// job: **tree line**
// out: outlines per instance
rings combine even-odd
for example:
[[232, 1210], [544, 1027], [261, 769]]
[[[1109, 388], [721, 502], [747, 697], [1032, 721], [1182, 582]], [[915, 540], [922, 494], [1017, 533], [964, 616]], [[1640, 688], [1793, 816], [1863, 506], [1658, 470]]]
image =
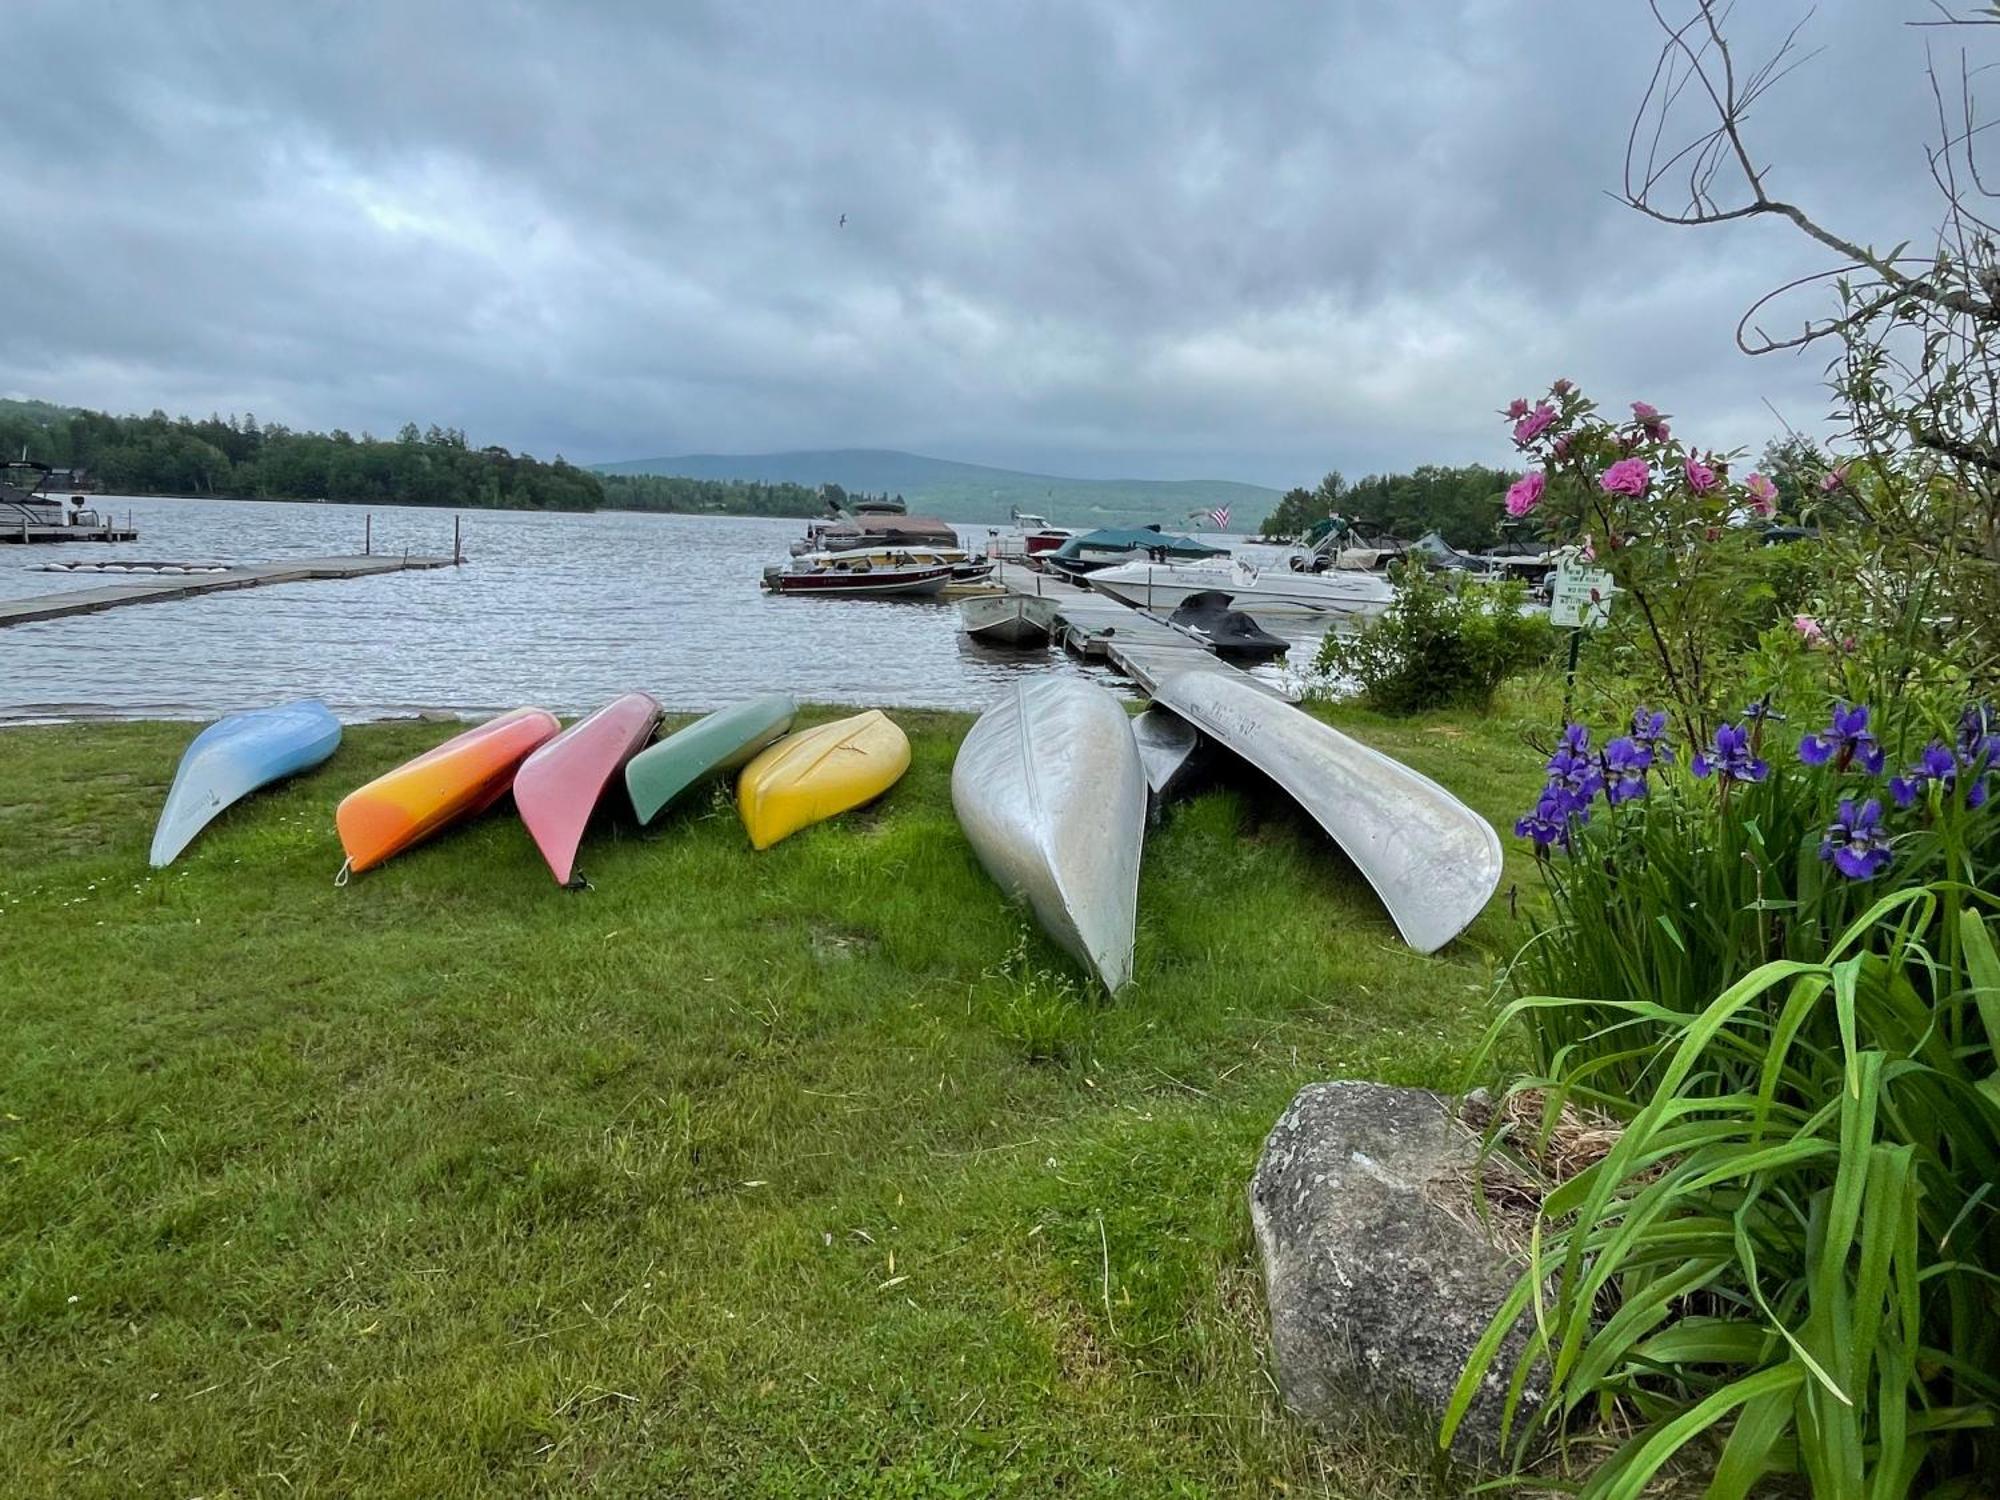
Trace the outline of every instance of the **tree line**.
[[600, 476], [606, 505], [614, 508], [677, 513], [804, 518], [819, 518], [834, 508], [893, 498], [848, 491], [833, 482], [816, 487], [786, 482], [770, 483], [645, 474], [609, 474]]
[[124, 417], [33, 402], [0, 401], [0, 455], [86, 471], [96, 487], [107, 492], [489, 508], [589, 511], [602, 506], [605, 497], [598, 476], [558, 458], [547, 462], [497, 446], [473, 448], [461, 429], [406, 424], [393, 439], [294, 430], [279, 424], [260, 424], [254, 415], [169, 418], [163, 411]]
[[1350, 484], [1338, 471], [1330, 472], [1312, 490], [1300, 487], [1288, 491], [1262, 525], [1263, 536], [1274, 538], [1297, 537], [1335, 512], [1357, 523], [1365, 536], [1383, 532], [1412, 541], [1435, 529], [1455, 549], [1482, 551], [1501, 540], [1500, 523], [1506, 519], [1502, 504], [1506, 490], [1519, 474], [1475, 464], [1461, 466], [1423, 465], [1406, 474], [1372, 475]]
[[[1424, 465], [1404, 474], [1372, 475], [1350, 484], [1338, 471], [1328, 473], [1314, 488], [1291, 488], [1263, 523], [1262, 535], [1276, 540], [1298, 537], [1335, 512], [1356, 523], [1363, 536], [1386, 533], [1412, 542], [1434, 529], [1456, 550], [1481, 553], [1513, 535], [1526, 542], [1539, 535], [1533, 523], [1511, 522], [1502, 506], [1507, 488], [1521, 476], [1519, 472], [1473, 464], [1460, 466]], [[1780, 519], [1796, 519], [1812, 504], [1820, 520], [1829, 519], [1827, 498], [1819, 494], [1819, 481], [1830, 461], [1809, 437], [1791, 433], [1770, 441], [1753, 463], [1745, 454], [1733, 466], [1741, 472], [1759, 471], [1774, 481], [1778, 494], [1777, 508]]]

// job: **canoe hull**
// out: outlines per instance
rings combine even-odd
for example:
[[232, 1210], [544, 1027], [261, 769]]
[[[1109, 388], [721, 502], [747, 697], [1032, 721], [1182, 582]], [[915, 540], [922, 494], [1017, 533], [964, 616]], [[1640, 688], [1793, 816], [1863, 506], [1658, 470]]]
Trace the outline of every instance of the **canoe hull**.
[[774, 693], [712, 712], [637, 753], [625, 766], [626, 786], [639, 821], [646, 824], [686, 788], [707, 777], [736, 770], [789, 731], [798, 710], [791, 696]]
[[513, 786], [517, 810], [559, 885], [575, 884], [575, 858], [583, 833], [609, 782], [646, 743], [662, 715], [661, 706], [648, 694], [636, 692], [620, 696], [568, 728], [529, 755], [516, 774]]
[[229, 716], [201, 731], [184, 752], [157, 825], [149, 860], [156, 869], [170, 863], [220, 811], [259, 787], [323, 763], [338, 746], [342, 732], [338, 720], [318, 700], [301, 701]]
[[1132, 719], [1132, 728], [1151, 797], [1156, 807], [1174, 799], [1199, 771], [1205, 749], [1200, 734], [1189, 722], [1156, 703]]
[[878, 710], [789, 734], [763, 750], [745, 766], [738, 779], [738, 809], [754, 849], [764, 850], [803, 828], [869, 802], [888, 790], [908, 769], [911, 745], [901, 728]]
[[335, 823], [352, 871], [369, 870], [454, 823], [483, 813], [508, 792], [524, 759], [561, 732], [556, 716], [537, 707], [521, 707], [464, 731], [349, 794], [336, 809]]
[[1421, 953], [1433, 953], [1474, 921], [1498, 885], [1502, 866], [1501, 846], [1491, 826], [1436, 782], [1228, 673], [1186, 669], [1164, 678], [1155, 686], [1154, 699], [1194, 724], [1203, 735], [1258, 767], [1292, 795], [1341, 847], [1379, 895], [1405, 942]]
[[1027, 901], [1043, 930], [1114, 994], [1132, 974], [1139, 871], [1147, 809], [1147, 782], [1128, 716], [1116, 699], [1092, 682], [1052, 674], [1019, 682], [977, 721], [961, 745], [952, 773], [953, 804], [961, 826], [985, 870], [1012, 899]]

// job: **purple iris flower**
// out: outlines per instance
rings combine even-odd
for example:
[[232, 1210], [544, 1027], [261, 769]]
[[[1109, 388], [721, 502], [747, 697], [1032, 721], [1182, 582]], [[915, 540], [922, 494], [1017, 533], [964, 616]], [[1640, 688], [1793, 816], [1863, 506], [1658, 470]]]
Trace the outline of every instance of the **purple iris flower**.
[[1768, 763], [1756, 757], [1751, 748], [1749, 731], [1740, 725], [1724, 722], [1715, 731], [1712, 746], [1692, 757], [1691, 768], [1697, 777], [1717, 776], [1725, 785], [1737, 781], [1762, 782], [1769, 773]]
[[1745, 706], [1743, 716], [1746, 720], [1774, 722], [1783, 722], [1787, 716], [1771, 707], [1769, 694]]
[[1589, 751], [1589, 731], [1584, 725], [1570, 724], [1565, 726], [1558, 748], [1546, 764], [1550, 791], [1562, 791], [1573, 801], [1576, 810], [1584, 810], [1604, 785], [1596, 757]]
[[1935, 740], [1926, 746], [1915, 766], [1911, 767], [1906, 775], [1890, 779], [1890, 791], [1898, 806], [1907, 809], [1926, 797], [1931, 783], [1939, 784], [1947, 796], [1960, 780], [1961, 771], [1971, 771], [1965, 782], [1964, 806], [1969, 809], [1978, 809], [1988, 800], [1990, 784], [1984, 770], [1986, 752], [1982, 748], [1981, 758], [1968, 767], [1944, 742]]
[[1834, 821], [1828, 826], [1819, 851], [1820, 859], [1831, 862], [1846, 878], [1857, 880], [1872, 878], [1892, 860], [1888, 835], [1882, 826], [1882, 808], [1878, 799], [1870, 798], [1858, 806], [1853, 798], [1843, 798], [1838, 805]]
[[1653, 763], [1653, 752], [1632, 737], [1620, 737], [1606, 744], [1602, 757], [1602, 773], [1607, 801], [1613, 806], [1644, 797], [1648, 791], [1647, 774]]
[[1982, 772], [2000, 758], [2000, 722], [1991, 706], [1974, 703], [1962, 713], [1957, 738], [1957, 752], [1961, 766]]
[[1552, 786], [1546, 789], [1533, 812], [1516, 821], [1515, 830], [1517, 836], [1532, 840], [1538, 853], [1544, 852], [1552, 846], [1559, 846], [1567, 852], [1571, 847], [1572, 824], [1578, 817], [1568, 794], [1560, 788]]
[[1667, 714], [1663, 711], [1652, 711], [1641, 705], [1633, 714], [1631, 740], [1650, 755], [1655, 762], [1664, 764], [1672, 761], [1673, 751], [1666, 738]]
[[1824, 731], [1803, 737], [1798, 746], [1799, 759], [1808, 765], [1819, 766], [1833, 762], [1836, 771], [1844, 771], [1852, 764], [1857, 764], [1867, 774], [1878, 774], [1882, 768], [1883, 752], [1869, 728], [1870, 710], [1864, 705], [1835, 705], [1831, 723]]

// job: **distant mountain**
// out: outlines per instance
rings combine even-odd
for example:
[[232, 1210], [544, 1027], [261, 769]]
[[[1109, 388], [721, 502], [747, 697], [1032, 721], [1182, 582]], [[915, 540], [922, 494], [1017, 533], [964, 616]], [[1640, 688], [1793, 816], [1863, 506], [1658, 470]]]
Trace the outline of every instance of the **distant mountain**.
[[1037, 474], [933, 458], [895, 450], [845, 449], [739, 455], [695, 454], [596, 465], [599, 473], [675, 475], [692, 478], [817, 485], [835, 483], [850, 491], [900, 493], [914, 510], [957, 522], [1005, 522], [1010, 508], [1042, 514], [1058, 525], [1180, 524], [1192, 513], [1228, 505], [1231, 531], [1253, 531], [1281, 497], [1277, 490], [1226, 480], [1092, 480]]

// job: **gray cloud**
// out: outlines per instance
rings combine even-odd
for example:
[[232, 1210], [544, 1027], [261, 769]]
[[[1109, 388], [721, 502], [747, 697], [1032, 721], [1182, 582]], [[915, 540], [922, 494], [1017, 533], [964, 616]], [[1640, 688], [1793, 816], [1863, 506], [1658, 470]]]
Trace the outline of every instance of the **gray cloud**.
[[[685, 450], [887, 445], [1063, 472], [1226, 475], [1278, 483], [1425, 461], [1505, 457], [1494, 408], [1565, 373], [1610, 401], [1650, 398], [1716, 445], [1758, 443], [1776, 427], [1765, 401], [1806, 426], [1825, 408], [1814, 362], [1742, 359], [1729, 343], [1735, 317], [1765, 287], [1822, 262], [1769, 224], [1696, 232], [1651, 225], [1612, 202], [1628, 122], [1651, 67], [1656, 35], [1642, 5], [1288, 3], [1232, 7], [1111, 0], [978, 6], [574, 3], [288, 6], [221, 0], [175, 7], [18, 0], [4, 21], [10, 56], [59, 85], [10, 90], [0, 108], [8, 212], [0, 236], [2, 382], [18, 392], [118, 409], [254, 410], [269, 421], [387, 431], [409, 418], [463, 425], [476, 438], [589, 461]], [[1753, 134], [1785, 192], [1885, 243], [1929, 224], [1921, 151], [1928, 124], [1917, 0], [1821, 14], [1807, 33], [1826, 53], [1765, 103]], [[1749, 52], [1797, 13], [1775, 4], [1744, 20]]]

